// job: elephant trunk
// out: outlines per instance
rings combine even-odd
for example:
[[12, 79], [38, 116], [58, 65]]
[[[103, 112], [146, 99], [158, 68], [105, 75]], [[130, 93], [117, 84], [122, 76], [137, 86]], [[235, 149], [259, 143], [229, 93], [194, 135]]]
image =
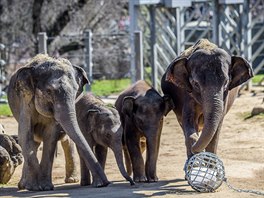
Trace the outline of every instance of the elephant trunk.
[[[223, 97], [223, 93], [221, 92], [214, 93], [210, 92], [213, 96], [208, 97], [204, 97], [203, 109], [204, 121], [204, 126], [201, 135], [197, 141], [192, 147], [192, 153], [198, 153], [203, 151], [208, 145], [213, 138], [223, 118], [224, 104], [222, 99]], [[210, 98], [211, 99], [206, 99], [206, 98]]]
[[107, 186], [110, 182], [108, 181], [106, 176], [102, 168], [97, 160], [95, 156], [80, 130], [77, 120], [76, 115], [75, 106], [74, 104], [70, 105], [64, 104], [66, 105], [56, 105], [55, 110], [55, 118], [62, 127], [64, 130], [75, 143], [79, 150], [80, 154], [85, 162], [86, 166], [91, 170], [92, 174], [94, 174], [98, 175], [101, 179], [101, 183], [100, 187]]
[[112, 149], [114, 153], [118, 167], [122, 175], [126, 180], [130, 182], [131, 185], [135, 185], [134, 181], [132, 179], [128, 174], [125, 169], [123, 160], [122, 147], [121, 142], [120, 145], [114, 145], [114, 147]]

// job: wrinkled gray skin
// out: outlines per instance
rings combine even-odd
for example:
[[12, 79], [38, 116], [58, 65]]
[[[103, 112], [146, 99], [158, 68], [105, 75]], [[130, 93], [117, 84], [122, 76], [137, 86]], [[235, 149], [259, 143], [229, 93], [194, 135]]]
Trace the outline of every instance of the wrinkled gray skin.
[[[75, 100], [82, 91], [83, 85], [88, 82], [85, 72], [80, 67], [72, 66], [70, 62], [65, 59], [54, 59], [46, 55], [36, 55], [31, 62], [24, 67], [19, 69], [11, 78], [8, 91], [8, 99], [10, 107], [14, 116], [18, 122], [18, 128], [19, 144], [21, 145], [24, 161], [22, 176], [18, 185], [19, 189], [38, 190], [52, 190], [54, 187], [51, 180], [52, 165], [57, 141], [61, 139], [66, 134], [60, 130], [62, 128], [76, 144], [86, 164], [91, 170], [93, 174], [99, 175], [100, 181], [98, 181], [97, 186], [105, 186], [109, 184], [104, 172], [84, 138], [79, 128], [76, 117], [75, 104]], [[43, 151], [40, 163], [37, 158], [37, 150], [40, 141], [43, 141]]]
[[[120, 94], [115, 104], [116, 107], [120, 115], [122, 125], [124, 129], [124, 147], [127, 170], [130, 175], [131, 171], [131, 165], [132, 163], [133, 175], [133, 180], [136, 182], [155, 182], [159, 180], [156, 174], [156, 167], [159, 149], [161, 132], [163, 124], [163, 117], [172, 109], [173, 105], [171, 99], [165, 96], [161, 97], [159, 93], [144, 81], [139, 81]], [[146, 162], [145, 167], [142, 155], [145, 143], [147, 152]], [[140, 141], [145, 138], [147, 142]]]
[[[104, 102], [90, 94], [86, 94], [76, 103], [76, 107], [77, 119], [81, 130], [88, 143], [94, 152], [99, 162], [104, 170], [107, 155], [107, 151], [108, 147], [111, 148], [115, 156], [118, 167], [123, 177], [133, 185], [134, 183], [127, 173], [124, 167], [122, 149], [122, 139], [123, 129], [120, 120], [118, 111], [114, 108], [106, 105]], [[85, 164], [81, 157], [80, 159], [81, 167], [81, 185], [91, 185], [89, 169]], [[93, 177], [93, 182], [98, 180], [98, 177]]]
[[[235, 56], [230, 56], [227, 52], [211, 43], [207, 40], [203, 39], [198, 42], [192, 47], [187, 50], [179, 57], [174, 60], [168, 67], [166, 72], [162, 78], [161, 83], [162, 89], [164, 93], [170, 95], [174, 102], [175, 108], [173, 109], [181, 126], [184, 133], [188, 159], [194, 154], [205, 150], [209, 152], [216, 153], [221, 128], [224, 117], [235, 100], [239, 86], [253, 76], [252, 68], [246, 60], [241, 57]], [[202, 130], [200, 138], [198, 132]]]
[[0, 183], [5, 184], [10, 180], [17, 166], [20, 165], [23, 161], [22, 151], [20, 146], [18, 144], [14, 138], [17, 138], [14, 136], [10, 136], [5, 134], [1, 134], [0, 132]]

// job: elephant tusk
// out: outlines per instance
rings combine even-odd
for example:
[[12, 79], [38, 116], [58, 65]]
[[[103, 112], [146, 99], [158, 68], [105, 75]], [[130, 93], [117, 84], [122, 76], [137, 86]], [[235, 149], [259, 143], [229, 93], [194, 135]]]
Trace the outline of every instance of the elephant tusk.
[[76, 98], [75, 103], [76, 103], [83, 97], [84, 93], [82, 91], [81, 94]]

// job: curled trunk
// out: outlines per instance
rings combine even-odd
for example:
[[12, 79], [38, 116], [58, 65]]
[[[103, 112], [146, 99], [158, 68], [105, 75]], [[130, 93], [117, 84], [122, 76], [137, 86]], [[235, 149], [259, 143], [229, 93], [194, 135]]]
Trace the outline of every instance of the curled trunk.
[[205, 99], [203, 104], [203, 108], [204, 124], [203, 129], [201, 135], [198, 140], [192, 147], [192, 153], [198, 153], [203, 151], [208, 145], [213, 138], [223, 118], [224, 105], [223, 102], [222, 97], [222, 93], [216, 93], [211, 95], [214, 95], [210, 97], [205, 97], [211, 99]]

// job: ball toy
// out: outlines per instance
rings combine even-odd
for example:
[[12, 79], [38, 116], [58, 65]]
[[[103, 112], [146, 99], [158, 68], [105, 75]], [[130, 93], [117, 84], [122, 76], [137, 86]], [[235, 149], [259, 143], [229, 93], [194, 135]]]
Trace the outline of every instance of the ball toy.
[[187, 164], [185, 171], [186, 175], [186, 179], [187, 179], [190, 186], [194, 189], [199, 192], [213, 192], [218, 188], [220, 187], [225, 177], [225, 172], [224, 168], [223, 163], [215, 154], [208, 152], [202, 152], [192, 156], [188, 161]]

